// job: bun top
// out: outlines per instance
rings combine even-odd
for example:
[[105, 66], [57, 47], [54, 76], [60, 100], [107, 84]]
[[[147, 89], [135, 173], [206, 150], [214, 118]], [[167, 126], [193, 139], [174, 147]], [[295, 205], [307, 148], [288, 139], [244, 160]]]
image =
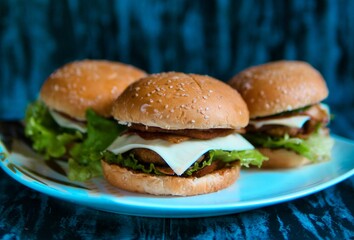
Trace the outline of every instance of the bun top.
[[141, 77], [146, 76], [145, 72], [132, 66], [120, 63], [100, 60], [83, 60], [69, 63], [60, 68], [50, 75], [43, 85], [40, 92], [40, 97], [49, 108], [53, 109], [79, 120], [85, 120], [85, 113], [88, 108], [92, 108], [97, 114], [106, 117], [110, 116], [112, 106], [114, 101], [127, 86]]
[[200, 129], [223, 128], [240, 128], [246, 126], [249, 120], [249, 113], [246, 105], [239, 93], [226, 84], [211, 77], [194, 74], [189, 74], [173, 72], [167, 72], [148, 76], [139, 80], [131, 85], [119, 96], [114, 105], [112, 115], [118, 120], [123, 123], [135, 123], [167, 129]]
[[247, 103], [250, 114], [250, 118], [262, 117], [296, 109], [320, 102], [328, 96], [328, 90], [325, 81], [319, 72], [307, 63], [298, 61], [277, 61], [257, 66], [251, 67], [241, 72], [232, 78], [229, 83], [233, 88], [237, 89]]

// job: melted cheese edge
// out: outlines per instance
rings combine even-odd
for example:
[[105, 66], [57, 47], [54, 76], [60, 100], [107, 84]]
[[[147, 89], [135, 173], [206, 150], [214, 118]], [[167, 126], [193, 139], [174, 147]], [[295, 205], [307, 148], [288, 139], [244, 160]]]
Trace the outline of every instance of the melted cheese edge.
[[302, 126], [311, 118], [308, 116], [294, 116], [292, 117], [288, 117], [272, 119], [264, 120], [250, 120], [249, 124], [255, 126], [256, 128], [260, 128], [265, 125], [280, 125], [285, 126], [298, 128], [302, 128]]
[[49, 110], [50, 113], [53, 118], [58, 125], [62, 127], [73, 129], [77, 130], [83, 133], [86, 133], [87, 129], [86, 124], [78, 121], [72, 120], [74, 119], [67, 118], [62, 115], [58, 113], [53, 110]]
[[181, 175], [195, 162], [204, 154], [210, 150], [214, 149], [231, 151], [236, 150], [245, 150], [254, 149], [254, 147], [245, 139], [240, 135], [236, 133], [224, 137], [220, 137], [208, 140], [197, 140], [195, 139], [186, 141], [179, 143], [172, 143], [160, 139], [146, 140], [137, 135], [124, 135], [117, 138], [107, 149], [115, 154], [123, 153], [135, 148], [145, 148], [154, 151], [162, 157], [169, 166], [177, 175]]
[[[289, 127], [302, 128], [303, 126], [310, 118], [310, 117], [305, 115], [303, 116], [299, 116], [285, 117], [273, 119], [263, 120], [250, 120], [249, 124], [255, 126], [256, 128], [260, 128], [265, 125], [280, 125]], [[330, 115], [330, 109], [328, 105], [320, 102], [319, 106], [329, 115]]]

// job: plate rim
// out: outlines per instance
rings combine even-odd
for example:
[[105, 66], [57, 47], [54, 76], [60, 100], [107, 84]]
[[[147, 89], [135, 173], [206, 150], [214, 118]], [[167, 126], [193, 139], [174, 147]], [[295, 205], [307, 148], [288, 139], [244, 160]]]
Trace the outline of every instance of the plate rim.
[[[49, 186], [34, 181], [30, 181], [18, 174], [11, 171], [3, 162], [9, 161], [9, 154], [4, 144], [0, 140], [0, 152], [5, 152], [6, 156], [5, 160], [0, 161], [0, 166], [7, 174], [18, 182], [33, 190], [37, 191], [55, 198], [61, 199], [104, 211], [137, 216], [154, 217], [199, 217], [216, 216], [241, 212], [253, 209], [281, 203], [310, 195], [316, 193], [347, 179], [354, 175], [354, 168], [336, 177], [329, 180], [301, 190], [290, 193], [281, 194], [274, 197], [229, 203], [194, 205], [161, 205], [161, 203], [146, 203], [139, 201], [136, 197], [128, 196], [128, 199], [124, 196], [119, 198], [105, 193], [96, 197], [92, 195], [88, 198], [84, 199], [80, 199], [81, 196], [89, 196], [83, 192], [85, 191], [75, 188], [81, 193], [77, 196], [61, 192]], [[334, 140], [347, 144], [354, 145], [354, 140], [348, 139], [331, 133]], [[148, 211], [173, 211], [169, 214], [160, 214], [152, 212], [151, 214], [137, 213], [132, 210], [139, 208]], [[107, 204], [117, 206], [116, 211], [105, 208], [95, 207], [93, 203], [98, 202]], [[159, 198], [159, 196], [152, 196], [145, 194], [136, 194], [140, 199], [146, 196]], [[119, 210], [119, 207], [124, 207], [126, 211]], [[191, 197], [172, 197], [175, 198], [192, 198]], [[69, 185], [65, 187], [71, 188]], [[171, 198], [167, 196], [166, 198]], [[172, 213], [176, 215], [171, 215]]]

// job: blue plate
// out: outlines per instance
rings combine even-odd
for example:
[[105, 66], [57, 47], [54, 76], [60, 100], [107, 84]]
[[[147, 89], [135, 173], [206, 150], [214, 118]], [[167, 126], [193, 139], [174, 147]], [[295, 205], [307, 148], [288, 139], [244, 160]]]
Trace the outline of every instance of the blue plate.
[[298, 169], [284, 170], [242, 170], [239, 180], [228, 188], [218, 192], [209, 194], [189, 197], [161, 197], [127, 192], [113, 187], [108, 184], [101, 177], [84, 183], [76, 182], [71, 182], [64, 176], [68, 165], [63, 161], [44, 161], [42, 157], [33, 152], [23, 141], [14, 139], [10, 153], [0, 141], [0, 165], [6, 173], [19, 182], [33, 189], [51, 196], [106, 211], [130, 215], [154, 217], [201, 217], [221, 215], [236, 213], [295, 199], [317, 192], [335, 184], [353, 175], [354, 171], [354, 142], [334, 135], [335, 143], [331, 161], [307, 166]]

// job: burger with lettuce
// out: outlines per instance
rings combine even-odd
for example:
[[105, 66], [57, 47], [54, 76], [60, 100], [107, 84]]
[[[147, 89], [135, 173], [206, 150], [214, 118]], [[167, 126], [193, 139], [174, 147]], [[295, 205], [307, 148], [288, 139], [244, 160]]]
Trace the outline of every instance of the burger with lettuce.
[[248, 123], [249, 115], [246, 104], [238, 93], [228, 85], [211, 77], [198, 75], [173, 72], [168, 72], [147, 76], [129, 86], [116, 100], [113, 107], [112, 114], [119, 124], [127, 125], [127, 130], [114, 141], [103, 154], [102, 164], [105, 177], [109, 183], [119, 188], [130, 191], [158, 195], [177, 195], [182, 196], [202, 194], [218, 191], [229, 186], [235, 182], [239, 175], [240, 167], [254, 165], [259, 167], [266, 158], [260, 153], [245, 139], [240, 134]]
[[229, 82], [230, 85], [239, 91], [248, 106], [250, 113], [250, 122], [246, 129], [245, 138], [255, 145], [260, 152], [269, 157], [269, 161], [265, 162], [262, 167], [275, 168], [292, 168], [314, 163], [325, 161], [331, 159], [331, 150], [334, 143], [329, 134], [329, 130], [327, 126], [330, 120], [329, 108], [326, 104], [319, 103], [328, 96], [328, 90], [325, 82], [320, 73], [307, 63], [298, 61], [277, 61], [257, 66], [251, 67], [241, 72], [232, 78]]
[[64, 159], [69, 161], [69, 170], [68, 175], [69, 179], [83, 181], [103, 174], [100, 162], [100, 153], [109, 146], [124, 128], [116, 124], [111, 115], [111, 109], [114, 101], [118, 96], [129, 84], [146, 75], [143, 71], [131, 66], [120, 63], [98, 60], [84, 60], [69, 63], [55, 71], [44, 83], [40, 91], [40, 98], [28, 106], [25, 118], [25, 134], [33, 142], [33, 149], [42, 154], [47, 159]]

